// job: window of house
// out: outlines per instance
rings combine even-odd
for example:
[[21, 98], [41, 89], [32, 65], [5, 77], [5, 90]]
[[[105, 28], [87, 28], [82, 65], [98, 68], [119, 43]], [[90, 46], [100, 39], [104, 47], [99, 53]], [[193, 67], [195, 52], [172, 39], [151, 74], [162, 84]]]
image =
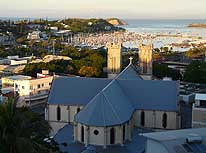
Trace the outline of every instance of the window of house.
[[61, 109], [59, 105], [57, 108], [57, 120], [60, 121], [61, 119]]
[[94, 130], [94, 134], [97, 135], [99, 134], [99, 131], [98, 130]]
[[42, 84], [42, 87], [44, 87], [44, 84]]
[[165, 129], [167, 126], [167, 115], [168, 114], [164, 113], [162, 119], [162, 125]]
[[200, 106], [202, 107], [206, 107], [206, 100], [200, 100]]
[[42, 85], [38, 84], [37, 88], [40, 88], [41, 86]]
[[22, 89], [25, 89], [24, 85], [23, 87], [22, 85]]
[[51, 83], [50, 81], [49, 85], [53, 84]]

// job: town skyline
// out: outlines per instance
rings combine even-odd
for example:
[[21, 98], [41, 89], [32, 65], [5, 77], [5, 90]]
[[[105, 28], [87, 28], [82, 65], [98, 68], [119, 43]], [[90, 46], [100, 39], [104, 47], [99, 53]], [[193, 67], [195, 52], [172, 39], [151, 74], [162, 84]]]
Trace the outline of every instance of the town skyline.
[[119, 1], [115, 0], [111, 1], [108, 0], [102, 1], [89, 0], [85, 2], [81, 0], [72, 1], [72, 2], [64, 0], [59, 1], [55, 0], [47, 0], [43, 1], [37, 0], [22, 0], [20, 4], [18, 0], [8, 0], [6, 1], [1, 1], [0, 10], [1, 17], [16, 17], [43, 18], [47, 17], [52, 18], [78, 17], [83, 18], [102, 18], [115, 17], [129, 19], [205, 19], [205, 15], [206, 11], [204, 8], [206, 6], [206, 2], [202, 0], [198, 0], [194, 1], [190, 0], [184, 0], [180, 1], [176, 0], [172, 1], [168, 0], [157, 0], [153, 1], [147, 0], [131, 0], [125, 1], [121, 0]]

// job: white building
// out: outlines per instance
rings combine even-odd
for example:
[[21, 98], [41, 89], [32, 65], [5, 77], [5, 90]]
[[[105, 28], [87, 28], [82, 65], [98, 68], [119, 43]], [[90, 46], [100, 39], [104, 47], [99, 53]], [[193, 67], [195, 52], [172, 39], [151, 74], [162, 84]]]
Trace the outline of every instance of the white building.
[[2, 85], [3, 89], [5, 87], [14, 87], [15, 81], [18, 80], [28, 80], [33, 78], [31, 76], [17, 75], [15, 76], [3, 77], [2, 80]]
[[147, 133], [143, 134], [147, 139], [145, 150], [145, 153], [205, 153], [206, 149], [206, 128], [199, 128], [197, 129], [192, 129], [176, 130], [172, 131], [160, 132]]
[[13, 66], [18, 65], [25, 65], [30, 61], [32, 61], [30, 60], [34, 57], [33, 56], [25, 57], [21, 57], [21, 58], [17, 55], [15, 56], [8, 56], [7, 58], [0, 60], [0, 64], [5, 65], [9, 65]]
[[38, 63], [42, 62], [46, 63], [50, 62], [54, 60], [73, 60], [69, 57], [65, 56], [49, 55], [47, 55], [42, 59], [36, 59], [31, 61], [30, 63]]
[[179, 95], [180, 94], [179, 98], [180, 96], [180, 101], [182, 101], [186, 103], [187, 104], [192, 104], [195, 100], [195, 93], [184, 91], [180, 91]]
[[18, 65], [25, 65], [29, 62], [28, 61], [27, 59], [12, 59], [14, 60], [10, 60], [10, 64], [11, 66]]
[[44, 77], [34, 78], [33, 78], [29, 76], [17, 75], [19, 76], [14, 76], [2, 78], [2, 84], [3, 88], [8, 86], [13, 87], [14, 92], [18, 93], [19, 98], [18, 101], [18, 106], [32, 106], [38, 104], [45, 103], [50, 89], [51, 83], [53, 79], [53, 76], [48, 76], [44, 75]]
[[56, 26], [52, 27], [49, 27], [51, 31], [58, 31], [58, 27], [54, 27]]
[[27, 38], [29, 40], [40, 40], [41, 39], [40, 36], [41, 31], [33, 31], [32, 33], [28, 33]]
[[192, 127], [206, 127], [206, 93], [197, 93], [195, 97], [195, 103], [193, 104], [192, 113]]
[[55, 60], [72, 60], [70, 57], [64, 56], [51, 55], [47, 55], [43, 58], [43, 62], [47, 63], [48, 62]]

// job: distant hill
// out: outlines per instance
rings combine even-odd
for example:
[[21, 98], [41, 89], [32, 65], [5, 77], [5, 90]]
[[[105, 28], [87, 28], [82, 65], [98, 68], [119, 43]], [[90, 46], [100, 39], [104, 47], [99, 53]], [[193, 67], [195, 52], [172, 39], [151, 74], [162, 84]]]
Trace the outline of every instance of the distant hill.
[[50, 26], [51, 27], [53, 26], [58, 27], [59, 30], [71, 30], [73, 32], [83, 32], [88, 33], [105, 32], [123, 31], [125, 31], [126, 30], [121, 27], [117, 27], [112, 24], [110, 24], [107, 20], [103, 19], [89, 19], [73, 18], [70, 18], [66, 19], [58, 21], [59, 20], [53, 21], [48, 21], [48, 23]]
[[192, 23], [194, 24], [190, 24], [187, 26], [192, 28], [194, 27], [195, 28], [206, 28], [206, 23]]
[[126, 22], [123, 20], [121, 20], [117, 18], [110, 18], [105, 20], [107, 20], [107, 22], [108, 22], [114, 26], [117, 26], [128, 25], [127, 22]]

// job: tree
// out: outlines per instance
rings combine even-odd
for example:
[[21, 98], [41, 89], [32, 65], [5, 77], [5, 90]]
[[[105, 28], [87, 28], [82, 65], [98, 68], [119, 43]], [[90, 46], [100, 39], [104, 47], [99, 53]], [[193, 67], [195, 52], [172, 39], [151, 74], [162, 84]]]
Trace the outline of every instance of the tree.
[[153, 63], [153, 75], [157, 77], [157, 78], [161, 78], [162, 79], [164, 77], [170, 77], [175, 80], [181, 80], [182, 78], [181, 73], [180, 75], [180, 71], [171, 69], [172, 68], [168, 68], [168, 65], [157, 63]]
[[0, 48], [0, 57], [4, 57], [8, 56], [8, 53], [4, 50], [6, 49]]
[[[24, 70], [24, 74], [29, 75], [36, 76], [36, 73], [41, 72], [42, 69], [47, 69], [51, 72], [62, 73], [69, 73], [75, 75], [79, 75], [81, 71], [80, 70], [83, 66], [84, 68], [83, 69], [84, 71], [85, 67], [91, 67], [93, 68], [92, 72], [95, 68], [96, 74], [91, 76], [101, 77], [105, 77], [103, 71], [103, 67], [107, 66], [106, 65], [105, 52], [100, 52], [99, 50], [83, 49], [79, 51], [75, 48], [71, 47], [67, 47], [67, 49], [60, 53], [62, 54], [59, 55], [68, 56], [70, 57], [74, 60], [69, 61], [59, 60], [53, 61], [46, 63], [43, 62], [39, 63], [30, 63], [25, 66]], [[86, 76], [82, 73], [81, 74], [82, 76]]]
[[189, 58], [193, 58], [198, 57], [205, 56], [206, 48], [206, 47], [198, 47], [200, 48], [195, 48], [191, 49], [185, 53], [185, 56]]
[[47, 49], [49, 45], [49, 42], [47, 41], [43, 41], [42, 43], [42, 47]]
[[72, 65], [68, 65], [66, 68], [65, 72], [70, 74], [74, 74], [75, 72], [74, 67]]
[[162, 57], [160, 52], [154, 52], [153, 55], [153, 60], [155, 61], [156, 60], [160, 60]]
[[1, 104], [0, 105], [0, 153], [46, 153], [50, 150], [40, 141], [35, 141], [40, 139], [41, 138], [40, 140], [49, 134], [50, 128], [49, 124], [41, 117], [39, 115], [32, 112], [26, 108], [18, 108], [17, 109], [16, 104], [13, 100], [9, 100], [8, 102]]
[[97, 68], [88, 66], [84, 66], [79, 70], [79, 74], [82, 76], [89, 77], [99, 76], [101, 72], [99, 72]]
[[184, 78], [183, 80], [187, 82], [200, 83], [206, 83], [206, 63], [204, 62], [198, 61], [194, 61], [190, 63], [186, 68], [186, 70], [184, 74]]
[[75, 48], [71, 47], [67, 47], [66, 50], [63, 51], [59, 54], [62, 56], [67, 56], [75, 60], [75, 59], [79, 59], [80, 57], [80, 52]]
[[18, 43], [21, 44], [26, 43], [24, 42], [28, 40], [25, 38], [27, 37], [23, 36], [16, 39], [17, 44]]

